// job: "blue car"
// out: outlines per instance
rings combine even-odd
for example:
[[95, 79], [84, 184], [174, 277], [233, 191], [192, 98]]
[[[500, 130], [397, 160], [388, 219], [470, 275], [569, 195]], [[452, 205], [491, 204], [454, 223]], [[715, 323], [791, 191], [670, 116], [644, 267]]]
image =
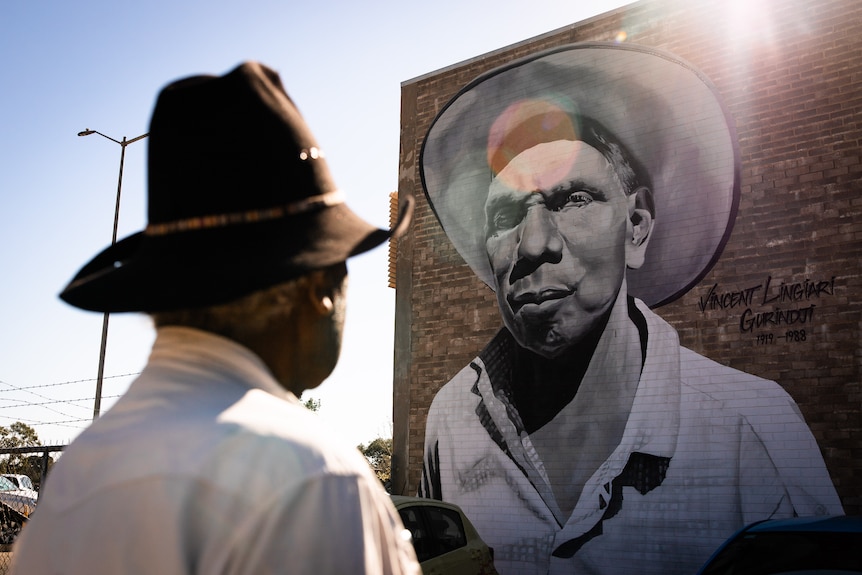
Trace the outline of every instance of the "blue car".
[[760, 521], [746, 526], [721, 545], [701, 569], [697, 575], [777, 575], [782, 574], [805, 575], [841, 575], [862, 573], [862, 516], [830, 516]]

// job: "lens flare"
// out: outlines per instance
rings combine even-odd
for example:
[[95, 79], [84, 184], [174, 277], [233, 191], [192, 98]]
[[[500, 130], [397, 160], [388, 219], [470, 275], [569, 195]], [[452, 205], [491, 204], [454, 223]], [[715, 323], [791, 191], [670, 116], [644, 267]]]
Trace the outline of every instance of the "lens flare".
[[489, 131], [487, 149], [488, 164], [494, 176], [499, 173], [513, 158], [522, 152], [538, 144], [561, 140], [578, 140], [576, 127], [572, 121], [577, 115], [576, 108], [571, 101], [560, 101], [555, 98], [521, 100], [510, 105], [496, 118]]

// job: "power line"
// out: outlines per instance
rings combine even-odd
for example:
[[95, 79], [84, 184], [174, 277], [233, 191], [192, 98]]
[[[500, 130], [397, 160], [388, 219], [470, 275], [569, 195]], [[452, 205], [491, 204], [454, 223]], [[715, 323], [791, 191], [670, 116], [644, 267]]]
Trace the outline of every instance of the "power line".
[[66, 427], [80, 428], [80, 426], [68, 425], [75, 423], [92, 423], [91, 418], [87, 418], [54, 422], [47, 422], [30, 419], [0, 415], [0, 418], [35, 425], [56, 425]]
[[[16, 391], [25, 391], [25, 392], [45, 400], [54, 401], [53, 398], [48, 397], [30, 390], [30, 388], [20, 388], [14, 385], [4, 381], [0, 381], [1, 383], [10, 387]], [[70, 414], [66, 413], [50, 407], [43, 407], [43, 408], [56, 413], [63, 416], [68, 417], [75, 417]], [[75, 407], [82, 408], [82, 406], [72, 406]]]
[[[92, 401], [93, 396], [75, 399], [55, 400], [37, 403], [30, 403], [22, 400], [7, 398], [0, 398], [0, 401], [16, 401], [24, 405], [0, 405], [0, 409], [41, 406], [59, 403], [65, 403], [74, 404], [77, 402], [88, 401]], [[111, 396], [103, 396], [103, 399], [113, 399], [121, 397], [121, 395], [115, 395]]]
[[[82, 423], [91, 423], [91, 418], [76, 418], [72, 415], [48, 406], [60, 403], [81, 409], [86, 408], [73, 402], [90, 401], [91, 397], [79, 399], [59, 400], [31, 391], [35, 389], [40, 389], [78, 383], [96, 381], [92, 379], [73, 380], [48, 384], [25, 386], [19, 386], [0, 380], [0, 384], [7, 386], [12, 389], [0, 390], [0, 395], [4, 391], [9, 392], [22, 391], [47, 401], [32, 403], [22, 400], [6, 397], [0, 400], [5, 401], [20, 401], [20, 405], [0, 405], [0, 409], [19, 409], [33, 407], [40, 407], [69, 419], [58, 421], [39, 421], [25, 418], [0, 415], [2, 419], [19, 421], [35, 425], [53, 425], [80, 429]], [[138, 375], [140, 372], [103, 377], [103, 379], [107, 379], [134, 376]], [[117, 395], [108, 398], [116, 398], [121, 396]]]
[[[16, 386], [0, 379], [0, 383], [7, 385], [16, 390], [26, 391], [26, 390], [59, 386], [96, 381], [96, 378], [89, 378], [87, 379], [73, 380], [62, 382], [25, 386]], [[103, 379], [109, 379], [133, 376], [139, 375], [140, 371], [131, 373], [103, 377]]]

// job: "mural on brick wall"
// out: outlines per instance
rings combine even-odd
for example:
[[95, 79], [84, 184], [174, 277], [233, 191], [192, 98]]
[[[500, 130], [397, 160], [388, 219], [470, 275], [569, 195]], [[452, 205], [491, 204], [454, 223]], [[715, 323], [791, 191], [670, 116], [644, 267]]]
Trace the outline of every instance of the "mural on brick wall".
[[[814, 438], [793, 400], [778, 384], [719, 364], [680, 345], [676, 331], [651, 310], [682, 295], [701, 279], [717, 260], [733, 225], [739, 198], [739, 160], [733, 125], [709, 80], [687, 62], [659, 50], [628, 45], [590, 43], [572, 45], [523, 59], [480, 76], [463, 89], [437, 116], [422, 147], [421, 170], [427, 198], [450, 240], [475, 273], [495, 291], [503, 327], [474, 360], [440, 389], [428, 413], [421, 494], [461, 505], [495, 553], [495, 564], [502, 575], [538, 573], [692, 573], [733, 530], [759, 518], [842, 513], [842, 509]], [[703, 306], [749, 306], [744, 322], [758, 322], [753, 298], [774, 297], [777, 286], [732, 290], [717, 286], [701, 298]], [[829, 293], [829, 282], [800, 289]]]

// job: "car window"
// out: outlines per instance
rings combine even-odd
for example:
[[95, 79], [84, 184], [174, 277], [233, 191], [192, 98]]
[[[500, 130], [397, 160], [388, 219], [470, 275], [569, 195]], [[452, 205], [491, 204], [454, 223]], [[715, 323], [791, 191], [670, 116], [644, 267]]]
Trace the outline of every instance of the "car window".
[[465, 546], [467, 541], [460, 515], [456, 512], [450, 509], [428, 506], [424, 508], [428, 518], [431, 531], [440, 548], [439, 554], [446, 553]]
[[19, 488], [33, 490], [33, 485], [29, 477], [25, 475], [3, 475], [8, 479], [15, 485]]
[[398, 509], [405, 528], [411, 532], [415, 552], [420, 563], [433, 558], [466, 546], [467, 540], [461, 517], [456, 511], [431, 505], [416, 505]]
[[425, 526], [425, 522], [420, 506], [413, 506], [399, 509], [399, 514], [406, 530], [410, 531], [412, 537], [412, 541], [419, 563], [435, 556], [436, 545], [429, 531]]
[[818, 572], [862, 572], [862, 533], [840, 532], [761, 532], [744, 534], [727, 545], [710, 563], [701, 575], [772, 575], [785, 573]]
[[0, 475], [0, 491], [9, 491], [18, 489], [16, 485], [7, 478]]

